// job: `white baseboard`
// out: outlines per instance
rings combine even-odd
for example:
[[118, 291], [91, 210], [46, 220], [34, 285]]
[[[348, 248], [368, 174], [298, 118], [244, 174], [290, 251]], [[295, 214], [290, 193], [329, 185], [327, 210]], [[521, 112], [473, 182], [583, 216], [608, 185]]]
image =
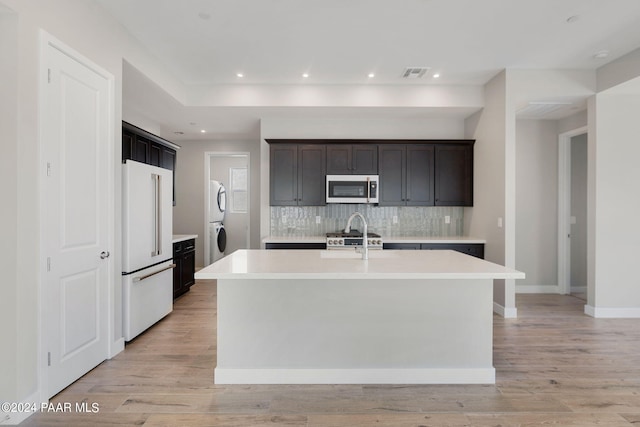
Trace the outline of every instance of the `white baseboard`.
[[520, 285], [516, 284], [516, 294], [561, 294], [560, 287], [557, 285]]
[[585, 305], [584, 310], [585, 314], [595, 318], [640, 318], [640, 307], [617, 308], [605, 307], [596, 307], [589, 305]]
[[494, 301], [493, 306], [493, 312], [505, 318], [517, 318], [517, 308], [513, 307], [514, 308], [506, 308], [503, 306]]
[[121, 338], [111, 343], [109, 355], [109, 359], [111, 359], [124, 350], [125, 346], [125, 342], [124, 337]]
[[495, 384], [495, 368], [465, 369], [448, 368], [444, 369], [429, 368], [423, 369], [243, 369], [215, 368], [215, 384]]
[[[30, 410], [29, 411], [9, 412], [0, 411], [0, 425], [18, 425], [36, 412]], [[37, 411], [41, 407], [41, 403], [39, 397], [39, 393], [36, 392], [32, 395], [28, 397], [18, 404], [19, 408], [31, 407], [31, 406], [35, 405]]]

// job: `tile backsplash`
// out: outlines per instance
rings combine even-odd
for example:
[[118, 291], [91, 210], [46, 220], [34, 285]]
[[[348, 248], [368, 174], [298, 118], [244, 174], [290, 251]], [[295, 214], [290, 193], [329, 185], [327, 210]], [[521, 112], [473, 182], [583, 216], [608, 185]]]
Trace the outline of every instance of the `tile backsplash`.
[[[382, 207], [366, 204], [330, 204], [325, 206], [314, 206], [294, 207], [274, 206], [270, 207], [271, 221], [270, 227], [272, 236], [318, 236], [344, 229], [348, 218], [353, 212], [359, 212], [363, 214], [367, 221], [369, 231], [378, 233], [384, 237], [421, 236], [430, 237], [451, 237], [463, 235], [463, 207]], [[359, 219], [354, 219], [352, 228], [363, 230]], [[450, 216], [450, 223], [445, 225], [445, 216]], [[320, 224], [315, 220], [319, 216]], [[394, 217], [398, 219], [394, 224]]]

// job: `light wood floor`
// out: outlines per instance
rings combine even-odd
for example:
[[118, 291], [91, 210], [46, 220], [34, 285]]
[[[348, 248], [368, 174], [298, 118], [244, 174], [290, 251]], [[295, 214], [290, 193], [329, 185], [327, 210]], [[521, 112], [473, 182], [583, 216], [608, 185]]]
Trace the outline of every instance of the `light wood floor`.
[[353, 385], [319, 386], [217, 386], [212, 383], [216, 355], [215, 282], [200, 282], [176, 302], [172, 314], [128, 345], [124, 352], [94, 369], [54, 398], [52, 402], [83, 402], [100, 404], [98, 414], [36, 414], [22, 424], [32, 426], [56, 425], [71, 426], [122, 425], [165, 426], [439, 426], [605, 426], [609, 427], [638, 425], [640, 421], [640, 320], [594, 319], [583, 315], [584, 301], [570, 296], [546, 295], [518, 295], [518, 319], [494, 318], [494, 362], [497, 372], [496, 385], [369, 386]]

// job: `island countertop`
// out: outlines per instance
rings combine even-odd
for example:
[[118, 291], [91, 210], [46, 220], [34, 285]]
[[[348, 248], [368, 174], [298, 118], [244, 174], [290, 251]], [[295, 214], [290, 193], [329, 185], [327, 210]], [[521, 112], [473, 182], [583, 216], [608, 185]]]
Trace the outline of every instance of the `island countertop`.
[[524, 273], [480, 259], [450, 250], [428, 251], [370, 250], [368, 260], [362, 260], [360, 254], [349, 250], [280, 250], [276, 251], [264, 250], [239, 250], [195, 273], [195, 279], [521, 279], [525, 277]]
[[[430, 236], [394, 236], [382, 235], [384, 243], [428, 243], [451, 244], [486, 244], [486, 240], [481, 238], [457, 236], [446, 237]], [[266, 244], [271, 243], [326, 243], [326, 235], [318, 235], [316, 236], [269, 236], [262, 239], [262, 243]]]

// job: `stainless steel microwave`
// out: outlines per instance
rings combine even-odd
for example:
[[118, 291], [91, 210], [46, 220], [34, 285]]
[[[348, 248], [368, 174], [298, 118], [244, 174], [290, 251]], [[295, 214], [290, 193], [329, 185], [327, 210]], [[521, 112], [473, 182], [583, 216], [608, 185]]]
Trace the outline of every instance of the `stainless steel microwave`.
[[378, 203], [379, 175], [326, 175], [326, 203]]

